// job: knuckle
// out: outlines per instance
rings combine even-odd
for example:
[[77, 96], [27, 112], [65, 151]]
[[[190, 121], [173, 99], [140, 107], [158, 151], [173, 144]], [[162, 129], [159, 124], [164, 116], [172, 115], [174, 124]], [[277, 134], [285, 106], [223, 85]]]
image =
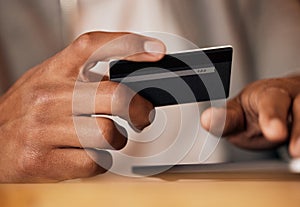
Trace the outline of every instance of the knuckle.
[[20, 128], [21, 135], [20, 140], [21, 145], [21, 149], [24, 149], [24, 153], [27, 154], [27, 152], [37, 152], [41, 151], [42, 147], [45, 146], [45, 137], [48, 136], [49, 138], [49, 132], [53, 129], [52, 125], [50, 128], [49, 124], [44, 124], [36, 117], [42, 117], [40, 116], [32, 116], [31, 114], [26, 116], [22, 119], [22, 124]]
[[47, 106], [52, 103], [52, 102], [54, 99], [54, 94], [52, 94], [49, 90], [39, 89], [37, 90], [35, 90], [32, 95], [32, 105], [34, 108], [37, 107], [46, 105]]
[[34, 143], [33, 140], [35, 139], [39, 140], [36, 138], [41, 135], [41, 125], [36, 120], [36, 116], [34, 115], [29, 115], [23, 118], [24, 122], [22, 125], [22, 129], [21, 127], [23, 139], [23, 143], [25, 147], [31, 146], [31, 142]]
[[18, 161], [19, 169], [19, 171], [23, 174], [29, 176], [33, 176], [39, 173], [40, 169], [42, 169], [43, 163], [42, 157], [40, 154], [39, 150], [35, 149], [31, 146], [25, 146], [25, 147], [22, 153], [22, 157], [21, 155]]
[[143, 52], [143, 41], [141, 40], [141, 36], [140, 36], [136, 34], [127, 34], [129, 35], [125, 35], [121, 38], [123, 39], [122, 44], [122, 46], [125, 52], [126, 50], [128, 54], [126, 55], [134, 55], [135, 53], [139, 53]]
[[[105, 139], [103, 140], [107, 142], [107, 145], [112, 145], [113, 139], [113, 133], [114, 129], [112, 128], [114, 128], [112, 122], [109, 120], [103, 120], [103, 122], [101, 124], [101, 134], [102, 136], [98, 138], [101, 139]], [[101, 140], [99, 140], [99, 143], [101, 143]]]
[[42, 84], [37, 86], [33, 87], [29, 90], [29, 95], [25, 98], [30, 99], [26, 102], [31, 104], [30, 109], [35, 112], [39, 112], [36, 114], [40, 116], [41, 111], [45, 112], [56, 106], [60, 103], [66, 103], [66, 100], [71, 99], [71, 97], [70, 93], [71, 89], [67, 88], [70, 87], [66, 85], [64, 86], [59, 85], [61, 84], [50, 85], [52, 84], [48, 84], [46, 85]]
[[38, 107], [45, 104], [47, 105], [52, 102], [59, 93], [59, 89], [56, 94], [54, 91], [54, 89], [55, 87], [49, 84], [42, 84], [36, 83], [31, 89], [30, 87], [29, 94], [30, 102], [32, 106], [32, 108], [37, 107]]
[[153, 109], [153, 105], [148, 101], [147, 101], [139, 95], [135, 95], [131, 101], [129, 111], [131, 121], [136, 124], [139, 129], [141, 129], [149, 125], [150, 123], [150, 119], [151, 112]]
[[112, 114], [115, 114], [120, 115], [129, 121], [135, 126], [139, 129], [141, 129], [150, 124], [150, 122], [149, 115], [153, 108], [153, 106], [150, 102], [146, 100], [141, 96], [127, 87], [120, 84], [115, 88], [115, 89], [112, 96]]
[[85, 50], [90, 46], [91, 46], [93, 41], [93, 37], [92, 37], [93, 35], [90, 31], [89, 33], [85, 33], [81, 35], [73, 42], [73, 46], [80, 51]]
[[96, 175], [98, 171], [98, 167], [99, 168], [95, 162], [91, 159], [86, 159], [83, 164], [83, 168], [87, 170], [89, 172], [87, 176], [88, 177]]
[[128, 113], [129, 108], [131, 99], [135, 94], [135, 92], [134, 92], [127, 87], [121, 84], [120, 84], [112, 86], [114, 87], [114, 88], [112, 96], [112, 113], [115, 114], [120, 114], [124, 115], [124, 114]]
[[107, 120], [103, 125], [104, 125], [103, 127], [102, 134], [103, 138], [107, 141], [107, 145], [111, 145], [113, 148], [114, 136], [114, 127], [111, 121]]
[[[122, 46], [124, 49], [125, 55], [128, 57], [138, 54], [146, 52], [145, 47], [145, 43], [149, 41], [154, 41], [159, 42], [159, 40], [148, 37], [143, 36], [136, 34], [129, 34], [124, 36], [124, 41], [122, 41]], [[163, 45], [164, 45], [162, 42], [160, 43]]]
[[113, 121], [109, 120], [105, 120], [104, 124], [103, 122], [104, 127], [103, 125], [102, 135], [109, 145], [113, 148], [117, 150], [124, 148], [127, 142], [127, 138], [121, 134], [124, 133], [119, 131], [123, 130], [119, 128], [121, 127], [116, 127], [115, 123]]

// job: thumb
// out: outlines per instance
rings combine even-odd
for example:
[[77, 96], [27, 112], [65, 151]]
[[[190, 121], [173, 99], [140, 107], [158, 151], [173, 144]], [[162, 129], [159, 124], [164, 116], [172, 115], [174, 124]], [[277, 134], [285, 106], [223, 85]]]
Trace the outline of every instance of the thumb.
[[237, 131], [241, 131], [244, 127], [245, 123], [244, 122], [244, 115], [241, 106], [234, 100], [230, 100], [225, 108], [219, 108], [213, 107], [206, 110], [202, 113], [201, 118], [201, 123], [204, 129], [205, 129], [213, 134], [217, 136], [226, 136], [232, 133], [236, 133]]
[[65, 65], [70, 66], [67, 71], [64, 69], [58, 67], [58, 73], [67, 73], [68, 76], [70, 76], [70, 72], [77, 76], [83, 66], [92, 64], [98, 61], [106, 61], [112, 59], [123, 59], [135, 61], [157, 61], [161, 59], [164, 55], [166, 51], [165, 45], [159, 40], [152, 38], [140, 35], [128, 33], [95, 32], [86, 33], [77, 38], [76, 40], [58, 55], [56, 62], [63, 62]]

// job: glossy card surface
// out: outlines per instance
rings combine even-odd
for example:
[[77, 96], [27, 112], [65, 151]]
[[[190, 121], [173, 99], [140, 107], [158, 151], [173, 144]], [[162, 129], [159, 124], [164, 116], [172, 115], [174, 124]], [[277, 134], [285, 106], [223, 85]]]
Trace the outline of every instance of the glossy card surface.
[[110, 80], [124, 84], [151, 102], [156, 107], [169, 105], [199, 102], [227, 98], [229, 94], [232, 59], [233, 48], [230, 46], [195, 50], [171, 54], [167, 54], [164, 58], [157, 62], [135, 62], [123, 60], [115, 61], [110, 62]]

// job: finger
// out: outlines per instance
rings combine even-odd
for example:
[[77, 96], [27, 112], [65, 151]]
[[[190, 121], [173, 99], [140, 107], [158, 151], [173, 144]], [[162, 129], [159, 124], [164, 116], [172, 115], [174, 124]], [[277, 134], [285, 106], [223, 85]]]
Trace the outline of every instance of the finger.
[[288, 92], [281, 88], [272, 87], [266, 89], [262, 92], [257, 94], [254, 98], [257, 109], [259, 121], [259, 125], [265, 138], [270, 141], [277, 142], [281, 142], [285, 141], [288, 137], [288, 127], [287, 121], [289, 110], [291, 103], [291, 98]]
[[156, 39], [135, 34], [125, 33], [96, 32], [95, 32], [94, 32], [84, 34], [79, 37], [69, 46], [63, 51], [55, 57], [57, 62], [63, 62], [66, 68], [58, 68], [58, 73], [63, 73], [69, 76], [71, 75], [72, 77], [77, 76], [81, 69], [83, 65], [88, 65], [93, 64], [98, 61], [103, 61], [111, 59], [124, 59], [136, 61], [157, 61], [161, 59], [164, 55], [166, 48], [164, 44], [160, 41]]
[[201, 116], [201, 123], [204, 129], [205, 129], [217, 136], [226, 136], [232, 133], [235, 133], [244, 129], [244, 116], [242, 108], [240, 104], [239, 105], [238, 97], [234, 99], [230, 100], [227, 104], [226, 108], [210, 108], [204, 111]]
[[289, 146], [289, 150], [292, 157], [300, 157], [300, 95], [299, 95], [294, 99], [292, 111], [293, 115], [292, 131], [290, 144]]
[[136, 128], [140, 130], [144, 128], [149, 125], [154, 118], [154, 109], [152, 104], [141, 96], [127, 87], [121, 84], [113, 82], [107, 81], [97, 83], [81, 83], [81, 85], [78, 85], [78, 89], [73, 97], [73, 114], [101, 114], [114, 115], [119, 116], [125, 119]]
[[[97, 118], [85, 117], [74, 117], [73, 120], [69, 118], [68, 119], [64, 119], [64, 123], [58, 123], [54, 126], [52, 126], [56, 136], [54, 136], [46, 142], [55, 147], [56, 148], [68, 147], [85, 148], [111, 149], [119, 150], [126, 146], [127, 140], [127, 135], [125, 129], [115, 123], [111, 120], [106, 118]], [[51, 126], [47, 127], [50, 128]]]
[[63, 149], [55, 149], [49, 152], [44, 160], [39, 164], [35, 165], [35, 169], [33, 173], [36, 178], [37, 176], [43, 180], [48, 180], [59, 181], [71, 179], [91, 177], [105, 172], [111, 167], [112, 163], [112, 157], [110, 153], [105, 151], [96, 150], [88, 149], [65, 148]]
[[272, 142], [268, 140], [266, 140], [264, 136], [260, 134], [253, 136], [249, 136], [249, 132], [247, 131], [242, 131], [242, 132], [230, 135], [231, 136], [226, 137], [227, 140], [234, 145], [244, 149], [255, 150], [261, 150], [272, 149], [278, 147], [280, 144]]

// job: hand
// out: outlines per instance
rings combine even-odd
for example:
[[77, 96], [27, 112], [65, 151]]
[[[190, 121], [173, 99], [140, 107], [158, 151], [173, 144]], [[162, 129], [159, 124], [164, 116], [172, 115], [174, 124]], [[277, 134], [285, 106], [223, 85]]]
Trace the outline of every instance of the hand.
[[[95, 32], [85, 34], [81, 36], [65, 49], [46, 61], [30, 70], [21, 78], [15, 84], [0, 100], [0, 182], [48, 182], [93, 176], [103, 172], [110, 167], [112, 158], [108, 152], [94, 149], [121, 149], [126, 145], [127, 139], [118, 129], [122, 128], [109, 119], [101, 118], [96, 119], [99, 130], [90, 127], [90, 123], [95, 123], [95, 118], [80, 115], [97, 113], [102, 114], [117, 115], [126, 119], [136, 128], [141, 129], [150, 124], [149, 115], [153, 108], [152, 104], [126, 87], [104, 79], [101, 83], [83, 81], [79, 82], [81, 101], [86, 103], [72, 110], [72, 101], [74, 86], [82, 67], [89, 65], [101, 60], [107, 60], [112, 58], [127, 57], [126, 59], [136, 61], [156, 61], [162, 58], [166, 47], [159, 41], [155, 39], [133, 34]], [[85, 130], [85, 136], [83, 140], [79, 140], [73, 123], [73, 116], [81, 122]], [[91, 88], [96, 88], [97, 92], [94, 99], [86, 96]], [[129, 105], [129, 110], [126, 106], [128, 98], [134, 95]], [[113, 40], [117, 40], [112, 44], [108, 43]], [[100, 46], [104, 48], [99, 51]], [[92, 63], [87, 61], [92, 59]], [[95, 105], [95, 107], [86, 107]]]
[[[227, 136], [229, 141], [240, 147], [248, 149], [267, 149], [276, 147], [286, 142], [289, 142], [289, 151], [292, 157], [300, 157], [300, 76], [283, 78], [260, 80], [249, 85], [236, 97], [228, 102], [226, 108], [211, 108], [204, 111], [201, 117], [201, 122], [204, 128], [217, 135]], [[225, 114], [226, 119], [224, 129], [219, 129], [220, 121]]]

